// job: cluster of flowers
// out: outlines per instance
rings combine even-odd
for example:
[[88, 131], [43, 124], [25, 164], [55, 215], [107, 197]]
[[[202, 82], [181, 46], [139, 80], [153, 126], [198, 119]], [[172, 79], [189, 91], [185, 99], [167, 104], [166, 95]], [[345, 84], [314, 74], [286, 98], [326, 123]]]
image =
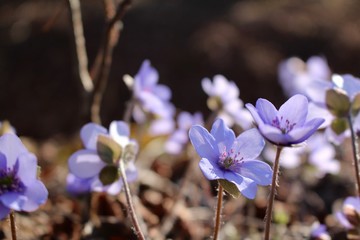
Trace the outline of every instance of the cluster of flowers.
[[[320, 175], [327, 173], [338, 173], [340, 169], [340, 165], [338, 161], [334, 159], [335, 155], [335, 151], [334, 146], [342, 144], [346, 138], [351, 135], [351, 129], [358, 135], [360, 130], [360, 116], [359, 112], [360, 90], [360, 79], [348, 74], [344, 75], [333, 74], [325, 58], [317, 56], [313, 56], [305, 62], [295, 56], [282, 62], [279, 66], [279, 82], [283, 89], [285, 94], [289, 96], [300, 93], [305, 95], [311, 101], [309, 106], [310, 116], [322, 116], [325, 120], [321, 127], [326, 130], [318, 133], [309, 139], [309, 143], [307, 148], [288, 149], [290, 150], [282, 155], [290, 159], [294, 159], [298, 163], [299, 157], [307, 151], [310, 151], [310, 155], [309, 160], [321, 170]], [[358, 228], [360, 216], [360, 198], [350, 196], [344, 200], [342, 209], [337, 212], [336, 216], [338, 220], [345, 228], [349, 230], [349, 234], [357, 239], [360, 235]], [[315, 232], [325, 234], [325, 226], [321, 225]], [[329, 238], [318, 238], [321, 239], [331, 239]]]
[[[139, 124], [149, 123], [148, 129], [151, 135], [169, 134], [168, 140], [165, 144], [165, 151], [172, 154], [180, 154], [189, 140], [201, 158], [199, 166], [206, 178], [210, 180], [218, 180], [231, 195], [236, 196], [240, 193], [246, 197], [251, 199], [255, 198], [258, 185], [265, 186], [271, 184], [273, 172], [269, 165], [259, 158], [265, 144], [264, 138], [270, 143], [278, 146], [287, 147], [302, 143], [310, 137], [321, 125], [325, 126], [324, 119], [318, 117], [312, 113], [312, 102], [308, 102], [309, 97], [298, 92], [277, 110], [273, 104], [264, 99], [259, 99], [255, 106], [247, 104], [246, 109], [243, 102], [239, 97], [240, 92], [235, 83], [220, 75], [215, 76], [212, 82], [208, 77], [202, 80], [203, 91], [209, 95], [208, 107], [218, 114], [210, 132], [203, 127], [203, 116], [199, 113], [191, 114], [187, 112], [180, 112], [177, 116], [177, 122], [175, 122], [175, 107], [170, 103], [171, 93], [169, 88], [158, 83], [159, 76], [156, 70], [151, 66], [149, 61], [145, 61], [134, 78], [126, 75], [125, 80], [132, 91], [135, 104], [132, 114], [134, 120]], [[128, 140], [129, 134], [128, 126], [125, 131], [111, 126], [117, 124], [126, 125], [122, 122], [112, 122], [108, 133], [104, 128], [94, 124], [85, 125], [81, 131], [81, 137], [86, 149], [80, 150], [72, 155], [69, 160], [70, 174], [68, 180], [69, 190], [73, 192], [96, 191], [106, 191], [111, 194], [117, 194], [121, 188], [120, 174], [115, 174], [111, 181], [104, 177], [105, 170], [111, 165], [116, 169], [116, 158], [108, 161], [103, 159], [99, 145], [99, 136], [103, 135], [113, 139], [116, 144], [121, 146], [122, 152], [125, 148], [126, 143], [121, 143], [119, 136]], [[335, 162], [334, 167], [329, 167], [320, 173], [335, 172], [338, 166], [333, 158], [335, 153], [331, 145], [319, 135], [311, 141], [315, 143], [306, 148], [314, 165], [318, 164], [317, 159], [325, 152], [329, 152], [329, 160]], [[130, 161], [127, 170], [129, 181], [136, 179], [136, 170]], [[244, 132], [236, 137], [234, 131], [229, 128], [237, 124]], [[234, 184], [236, 188], [229, 187], [228, 183]], [[254, 120], [257, 128], [252, 128]], [[102, 140], [102, 144], [109, 144]]]
[[[250, 199], [255, 199], [258, 185], [265, 186], [272, 184], [273, 170], [260, 156], [266, 144], [265, 140], [270, 143], [264, 153], [266, 159], [275, 154], [269, 146], [273, 145], [283, 148], [301, 144], [308, 139], [310, 144], [294, 148], [287, 148], [283, 153], [280, 163], [287, 167], [297, 167], [302, 154], [308, 154], [310, 163], [319, 168], [319, 178], [326, 173], [337, 173], [341, 167], [335, 157], [335, 150], [333, 144], [337, 145], [350, 135], [351, 127], [360, 132], [360, 80], [350, 75], [332, 75], [332, 81], [328, 81], [331, 74], [326, 62], [323, 58], [313, 57], [305, 63], [295, 57], [283, 62], [279, 69], [280, 83], [290, 98], [278, 109], [266, 99], [258, 99], [255, 106], [249, 103], [245, 105], [239, 97], [240, 92], [235, 83], [218, 74], [212, 80], [206, 78], [202, 80], [202, 88], [208, 96], [208, 106], [217, 116], [210, 131], [203, 127], [204, 121], [201, 113], [177, 112], [171, 101], [171, 90], [166, 86], [159, 84], [159, 73], [151, 66], [149, 61], [144, 61], [135, 77], [125, 76], [124, 80], [133, 94], [132, 117], [137, 124], [146, 125], [150, 135], [169, 135], [168, 139], [164, 145], [164, 150], [171, 154], [180, 154], [190, 141], [200, 157], [199, 167], [207, 180], [218, 180], [227, 192], [236, 198], [241, 194]], [[106, 192], [112, 195], [118, 194], [123, 186], [123, 176], [130, 182], [135, 181], [138, 173], [134, 163], [138, 149], [138, 143], [130, 137], [130, 128], [125, 121], [113, 121], [110, 125], [109, 130], [95, 123], [88, 123], [81, 128], [80, 135], [84, 148], [72, 154], [68, 162], [70, 172], [67, 179], [68, 190], [74, 194], [93, 191]], [[33, 211], [46, 201], [48, 193], [44, 185], [38, 178], [37, 160], [33, 154], [29, 153], [15, 134], [5, 134], [0, 139], [0, 218], [7, 216], [11, 209], [18, 211]], [[354, 228], [355, 224], [353, 219], [359, 219], [360, 207], [360, 199], [351, 197], [344, 201], [344, 210], [337, 216], [346, 228]], [[231, 128], [236, 124], [244, 131], [237, 137]], [[122, 175], [119, 166], [122, 162], [126, 166], [125, 176]], [[313, 232], [324, 234], [324, 225]], [[327, 130], [315, 134], [319, 127]], [[287, 159], [295, 159], [292, 163]]]

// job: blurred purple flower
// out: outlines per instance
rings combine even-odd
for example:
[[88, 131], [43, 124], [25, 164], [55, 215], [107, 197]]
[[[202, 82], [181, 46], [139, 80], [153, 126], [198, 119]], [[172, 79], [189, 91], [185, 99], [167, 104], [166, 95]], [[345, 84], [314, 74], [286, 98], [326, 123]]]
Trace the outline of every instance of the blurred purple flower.
[[28, 151], [18, 137], [14, 134], [9, 133], [0, 137], [0, 219], [4, 218], [9, 214], [10, 210], [31, 212], [36, 210], [40, 205], [46, 202], [48, 196], [48, 192], [43, 183], [38, 178], [38, 169], [36, 156]]
[[159, 76], [157, 70], [151, 66], [150, 60], [145, 60], [142, 64], [139, 71], [134, 78], [134, 85], [133, 92], [134, 96], [137, 100], [141, 101], [141, 106], [151, 112], [156, 112], [160, 110], [162, 105], [164, 101], [169, 101], [171, 97], [171, 90], [166, 86], [158, 83]]
[[347, 197], [343, 203], [342, 208], [342, 210], [336, 213], [336, 217], [337, 219], [340, 223], [342, 225], [347, 229], [357, 229], [360, 223], [360, 198], [358, 197]]
[[251, 104], [246, 104], [246, 106], [252, 115], [258, 127], [261, 134], [270, 142], [276, 145], [283, 146], [290, 146], [294, 144], [298, 144], [303, 142], [313, 134], [324, 121], [322, 118], [316, 118], [309, 120], [307, 119], [308, 111], [308, 99], [304, 96], [299, 94], [293, 96], [280, 107], [279, 112], [272, 103], [265, 99], [258, 99], [256, 103], [256, 108]]
[[292, 57], [280, 63], [278, 68], [279, 82], [282, 87], [285, 94], [290, 97], [296, 94], [302, 94], [306, 95], [307, 90], [311, 84], [315, 81], [322, 81], [330, 79], [331, 71], [329, 67], [325, 58], [317, 56], [313, 56], [308, 59], [306, 63], [302, 60], [296, 57]]
[[[299, 167], [302, 163], [302, 157], [306, 150], [305, 151], [305, 146], [296, 146], [298, 147], [288, 148], [284, 148], [281, 153], [280, 158], [280, 165], [285, 168], [288, 169], [293, 169]], [[276, 154], [276, 148], [275, 146], [271, 144], [267, 144], [263, 152], [263, 155], [265, 159], [271, 162], [273, 162], [275, 158]]]
[[313, 225], [312, 228], [311, 232], [310, 237], [311, 240], [331, 240], [331, 238], [328, 232], [327, 231], [326, 225], [316, 223], [318, 224]]
[[142, 64], [139, 71], [134, 78], [132, 87], [133, 93], [133, 97], [136, 101], [133, 112], [134, 120], [138, 123], [144, 124], [146, 121], [150, 121], [149, 131], [151, 135], [158, 135], [167, 134], [174, 130], [175, 125], [174, 120], [175, 108], [170, 100], [172, 94], [170, 88], [162, 84], [158, 84], [159, 75], [156, 69], [152, 67], [149, 60], [145, 60]]
[[347, 96], [349, 97], [350, 101], [353, 101], [354, 97], [359, 93], [360, 93], [360, 79], [353, 76], [349, 74], [342, 75], [338, 75], [334, 74], [332, 78], [332, 81], [335, 87], [341, 89], [345, 91]]
[[[129, 139], [130, 131], [128, 125], [122, 121], [113, 121], [110, 125], [109, 132], [103, 127], [94, 123], [89, 123], [83, 126], [80, 133], [80, 136], [85, 147], [85, 149], [79, 150], [70, 156], [68, 163], [70, 171], [77, 179], [70, 179], [70, 184], [74, 184], [70, 188], [73, 192], [80, 191], [87, 188], [87, 183], [91, 182], [90, 187], [91, 191], [104, 192], [114, 195], [119, 193], [123, 185], [122, 180], [119, 176], [118, 171], [118, 161], [120, 161], [120, 156], [126, 163], [126, 172], [127, 180], [130, 182], [134, 181], [137, 177], [137, 171], [133, 162], [135, 155], [137, 152], [137, 143], [133, 140]], [[104, 184], [101, 177], [107, 178], [109, 174], [108, 184]], [[80, 182], [84, 183], [86, 186], [82, 186], [76, 185]], [[114, 153], [117, 149], [120, 155], [118, 156]], [[105, 139], [104, 143], [99, 141], [100, 138]], [[113, 160], [113, 153], [115, 157]]]
[[200, 125], [204, 123], [203, 118], [201, 113], [196, 113], [193, 115], [187, 112], [182, 112], [178, 115], [177, 120], [177, 124], [178, 128], [172, 133], [168, 139], [165, 144], [165, 150], [167, 153], [174, 154], [180, 154], [187, 142], [189, 141], [188, 132], [192, 125], [198, 124]]
[[310, 137], [307, 143], [306, 147], [309, 153], [308, 160], [311, 165], [315, 166], [316, 170], [316, 175], [319, 177], [323, 177], [326, 173], [335, 174], [339, 173], [340, 169], [340, 163], [336, 158], [335, 160], [336, 155], [336, 151], [333, 145], [327, 141], [326, 136], [321, 133], [316, 133]]
[[222, 119], [217, 119], [213, 124], [210, 134], [204, 127], [197, 125], [190, 128], [189, 135], [191, 142], [201, 159], [199, 165], [205, 177], [209, 180], [213, 180], [224, 179], [236, 185], [239, 191], [246, 197], [252, 199], [256, 197], [257, 185], [265, 186], [271, 184], [272, 170], [270, 166], [264, 162], [259, 160], [253, 160], [260, 155], [265, 143], [257, 129], [251, 129], [244, 132], [236, 138], [234, 132], [226, 126]]
[[243, 101], [239, 97], [240, 93], [239, 89], [236, 84], [232, 81], [227, 80], [224, 76], [220, 75], [215, 75], [213, 79], [213, 83], [209, 78], [204, 78], [201, 83], [202, 87], [205, 92], [209, 97], [208, 102], [208, 107], [213, 111], [218, 111], [218, 117], [223, 119], [227, 125], [231, 126], [235, 124], [239, 125], [242, 129], [249, 129], [252, 125], [252, 119], [249, 113], [244, 107]]
[[66, 180], [67, 184], [66, 188], [68, 192], [75, 195], [80, 194], [86, 193], [91, 191], [91, 185], [95, 178], [80, 178], [71, 173], [70, 172], [67, 176]]
[[[290, 148], [283, 148], [280, 158], [280, 162], [281, 166], [285, 168], [292, 169], [297, 167], [301, 164], [303, 159], [308, 159], [309, 164], [315, 167], [316, 175], [318, 178], [322, 178], [326, 173], [335, 174], [339, 173], [340, 169], [340, 165], [339, 160], [335, 159], [336, 153], [334, 146], [327, 141], [326, 136], [322, 133], [318, 132], [314, 134], [307, 140], [307, 144]], [[275, 160], [276, 150], [273, 146], [265, 146], [264, 154], [265, 158], [271, 161]]]
[[[360, 79], [356, 78], [349, 74], [344, 75], [340, 75], [334, 74], [331, 82], [325, 81], [320, 81], [312, 83], [307, 90], [307, 94], [312, 102], [309, 108], [309, 114], [313, 117], [317, 117], [321, 116], [326, 120], [321, 127], [326, 127], [326, 134], [329, 141], [337, 145], [341, 144], [346, 138], [350, 136], [350, 130], [348, 129], [340, 133], [335, 133], [330, 126], [331, 124], [336, 118], [328, 109], [326, 102], [326, 94], [328, 90], [335, 89], [339, 90], [348, 96], [350, 102], [353, 102], [355, 97], [360, 91]], [[354, 118], [353, 126], [356, 132], [360, 130], [360, 119], [359, 114]]]

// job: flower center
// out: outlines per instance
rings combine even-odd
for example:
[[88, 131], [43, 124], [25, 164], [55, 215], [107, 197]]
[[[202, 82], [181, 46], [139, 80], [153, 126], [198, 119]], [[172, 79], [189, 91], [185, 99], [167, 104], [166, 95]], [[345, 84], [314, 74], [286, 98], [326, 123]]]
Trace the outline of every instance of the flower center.
[[222, 99], [218, 96], [213, 96], [209, 98], [208, 97], [207, 104], [209, 108], [210, 109], [214, 111], [219, 110], [223, 108], [223, 103]]
[[20, 193], [24, 192], [26, 188], [25, 186], [20, 179], [16, 174], [15, 171], [9, 168], [7, 169], [1, 169], [0, 172], [0, 195], [4, 194], [8, 192], [15, 192]]
[[276, 116], [272, 121], [272, 126], [273, 126], [281, 130], [283, 134], [287, 133], [293, 129], [296, 124], [297, 123], [291, 123], [288, 119], [284, 119], [282, 115], [279, 120], [278, 116], [277, 118]]
[[242, 163], [243, 157], [240, 156], [240, 152], [237, 152], [235, 153], [234, 149], [230, 149], [229, 153], [226, 149], [226, 147], [224, 147], [224, 148], [220, 155], [218, 164], [224, 169], [227, 170], [235, 170], [235, 169], [240, 167], [241, 163]]

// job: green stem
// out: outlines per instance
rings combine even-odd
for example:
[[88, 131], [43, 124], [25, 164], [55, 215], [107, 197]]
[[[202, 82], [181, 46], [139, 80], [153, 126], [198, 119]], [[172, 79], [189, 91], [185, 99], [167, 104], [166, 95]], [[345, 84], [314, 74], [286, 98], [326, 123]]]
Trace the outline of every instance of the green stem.
[[11, 232], [12, 240], [17, 240], [16, 231], [15, 216], [15, 215], [14, 211], [11, 211], [9, 215], [10, 215], [10, 224]]
[[138, 239], [145, 240], [145, 238], [140, 226], [136, 215], [135, 212], [131, 195], [129, 186], [127, 180], [126, 174], [125, 171], [124, 161], [122, 158], [119, 163], [119, 166], [121, 177], [123, 181], [126, 198], [128, 204], [129, 210], [129, 214], [134, 225], [136, 234], [138, 238]]
[[280, 155], [282, 148], [283, 147], [277, 146], [277, 148], [275, 160], [273, 168], [273, 172], [272, 181], [270, 192], [269, 201], [267, 209], [265, 227], [265, 240], [269, 240], [270, 238], [270, 228], [272, 217], [273, 205], [275, 197], [276, 192], [276, 188], [278, 185], [278, 181], [279, 165]]
[[359, 162], [360, 158], [359, 153], [358, 138], [353, 128], [352, 121], [352, 116], [353, 115], [349, 114], [348, 119], [349, 127], [351, 131], [351, 138], [353, 154], [353, 158], [355, 170], [356, 186], [357, 194], [360, 198], [360, 181]]
[[221, 218], [222, 205], [223, 195], [223, 188], [219, 182], [218, 183], [218, 198], [216, 212], [215, 222], [214, 231], [213, 240], [217, 240], [218, 239], [218, 235], [220, 230]]

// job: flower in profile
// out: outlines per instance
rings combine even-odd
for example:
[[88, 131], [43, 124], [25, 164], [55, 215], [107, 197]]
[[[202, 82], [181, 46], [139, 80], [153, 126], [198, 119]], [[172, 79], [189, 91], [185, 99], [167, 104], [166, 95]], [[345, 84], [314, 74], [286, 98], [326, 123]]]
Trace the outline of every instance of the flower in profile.
[[240, 91], [235, 82], [227, 80], [224, 76], [220, 75], [215, 75], [212, 82], [209, 78], [204, 78], [201, 83], [202, 87], [205, 92], [209, 97], [207, 103], [210, 110], [218, 112], [218, 117], [223, 119], [227, 125], [231, 126], [235, 123], [239, 125], [243, 129], [247, 129], [251, 128], [252, 124], [252, 120], [251, 116], [248, 112], [244, 107], [243, 101], [239, 97]]
[[360, 223], [360, 198], [358, 197], [347, 197], [343, 203], [341, 211], [340, 211], [336, 213], [336, 217], [340, 224], [348, 230], [349, 230], [349, 233], [356, 234], [358, 238], [355, 239], [357, 239], [360, 237], [360, 233], [358, 229], [358, 227]]
[[38, 178], [38, 168], [36, 156], [28, 151], [19, 138], [14, 134], [5, 134], [0, 137], [0, 219], [2, 219], [9, 214], [10, 210], [31, 212], [36, 210], [40, 205], [46, 202], [48, 196], [48, 192], [43, 183]]
[[123, 185], [121, 177], [119, 173], [119, 161], [124, 161], [126, 164], [126, 172], [125, 172], [128, 182], [134, 181], [137, 177], [137, 171], [133, 161], [137, 152], [138, 147], [136, 141], [129, 139], [130, 131], [128, 125], [122, 121], [113, 121], [110, 125], [109, 132], [103, 127], [97, 124], [89, 123], [83, 126], [80, 132], [80, 136], [85, 147], [85, 149], [79, 150], [70, 156], [68, 163], [70, 171], [76, 178], [72, 179], [68, 179], [68, 183], [75, 185], [69, 187], [72, 189], [79, 182], [90, 184], [90, 190], [100, 192], [104, 191], [110, 194], [114, 195], [119, 193]]
[[152, 67], [149, 60], [144, 60], [139, 71], [134, 78], [128, 75], [124, 75], [124, 80], [133, 92], [133, 98], [135, 102], [132, 114], [134, 120], [138, 123], [143, 124], [150, 121], [149, 132], [152, 135], [157, 135], [168, 134], [174, 129], [175, 125], [173, 118], [175, 114], [175, 108], [170, 101], [172, 93], [169, 87], [158, 83], [159, 75], [156, 69]]
[[234, 196], [233, 191], [229, 190], [227, 182], [235, 186], [237, 191], [241, 192], [244, 196], [251, 199], [255, 198], [258, 184], [264, 186], [271, 184], [272, 170], [270, 166], [264, 162], [256, 159], [260, 154], [265, 144], [263, 139], [257, 129], [253, 128], [244, 132], [236, 138], [233, 131], [227, 127], [223, 119], [217, 119], [212, 126], [210, 133], [203, 127], [198, 124], [190, 128], [189, 135], [191, 142], [201, 159], [199, 164], [200, 168], [204, 175], [209, 180], [218, 180], [227, 191]]
[[194, 125], [199, 124], [199, 125], [203, 124], [203, 119], [202, 114], [198, 112], [194, 114], [193, 115], [188, 112], [180, 112], [177, 118], [177, 124], [178, 128], [171, 134], [165, 144], [165, 150], [167, 153], [174, 154], [179, 154], [183, 149], [186, 144], [189, 140], [188, 136], [188, 132], [192, 125]]
[[255, 107], [251, 104], [246, 104], [246, 106], [252, 115], [256, 123], [261, 134], [270, 142], [279, 146], [290, 146], [296, 144], [302, 143], [312, 135], [325, 120], [322, 118], [316, 118], [309, 120], [307, 119], [308, 115], [308, 101], [305, 96], [298, 94], [292, 97], [287, 101], [277, 110], [272, 103], [265, 99], [258, 99]]

